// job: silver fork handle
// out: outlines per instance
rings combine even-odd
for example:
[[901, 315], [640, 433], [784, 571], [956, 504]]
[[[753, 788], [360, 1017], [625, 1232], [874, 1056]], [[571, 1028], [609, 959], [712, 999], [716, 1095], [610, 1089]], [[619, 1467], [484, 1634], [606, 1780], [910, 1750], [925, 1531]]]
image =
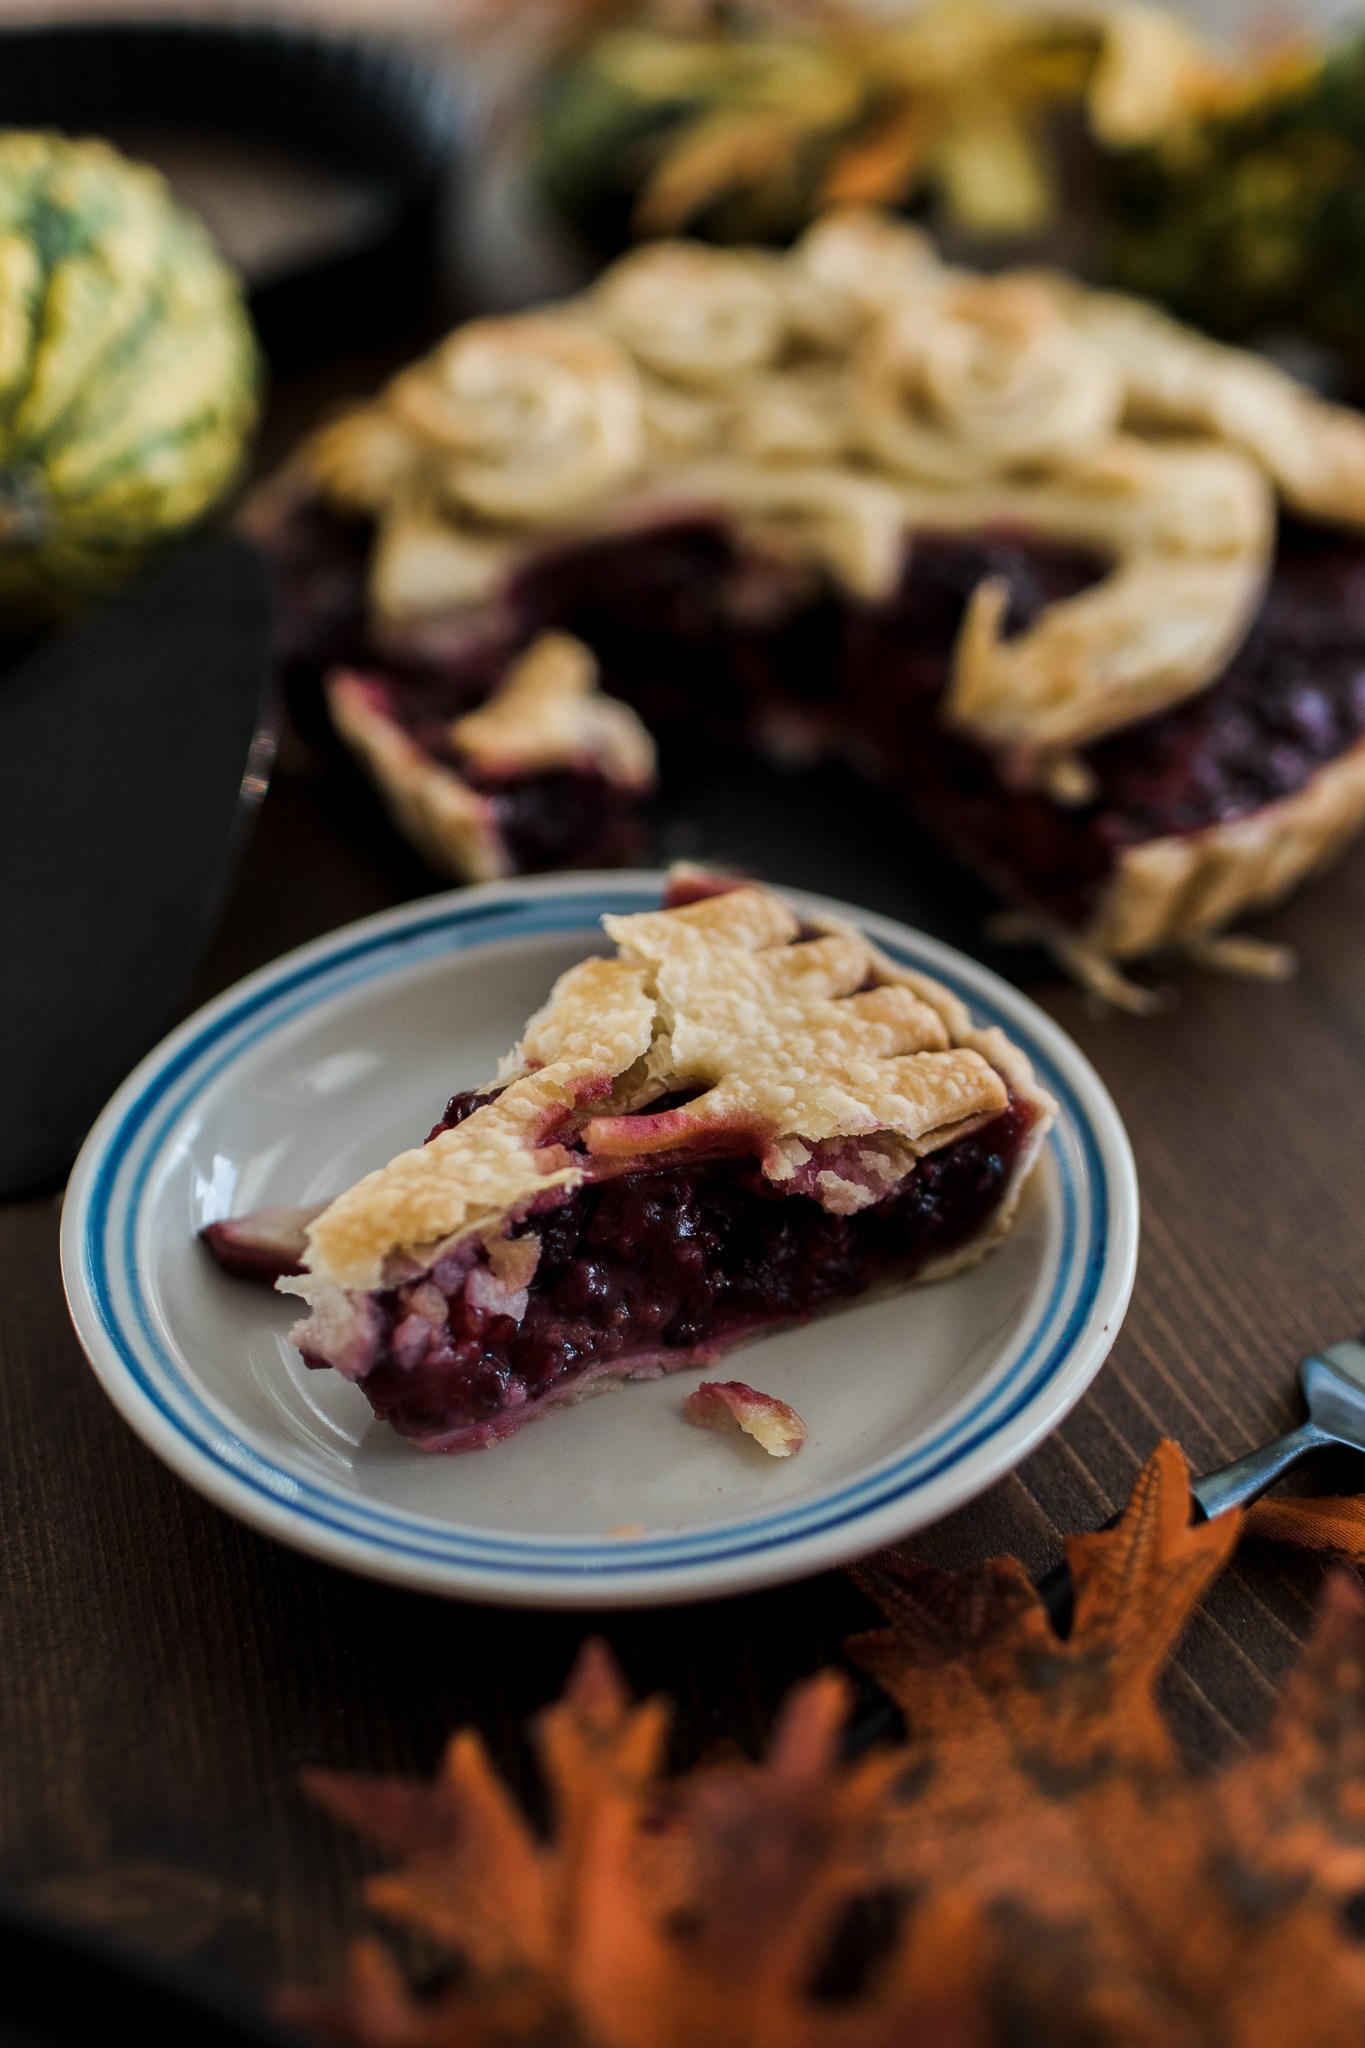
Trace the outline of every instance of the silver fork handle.
[[1280, 1438], [1221, 1469], [1192, 1482], [1191, 1492], [1207, 1519], [1256, 1500], [1305, 1456], [1338, 1440], [1309, 1420]]

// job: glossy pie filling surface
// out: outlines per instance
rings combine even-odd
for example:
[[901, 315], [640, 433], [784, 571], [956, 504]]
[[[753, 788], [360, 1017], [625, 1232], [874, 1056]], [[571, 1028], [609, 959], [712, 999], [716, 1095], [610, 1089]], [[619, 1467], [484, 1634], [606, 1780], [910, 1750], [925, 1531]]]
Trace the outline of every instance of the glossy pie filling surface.
[[[430, 1449], [456, 1449], [492, 1442], [520, 1426], [536, 1408], [561, 1400], [604, 1374], [654, 1374], [708, 1359], [751, 1334], [802, 1320], [869, 1292], [909, 1283], [981, 1236], [1000, 1207], [1039, 1111], [1014, 1096], [1007, 1109], [984, 1125], [924, 1158], [890, 1196], [851, 1215], [834, 1215], [805, 1194], [779, 1192], [759, 1171], [756, 1159], [736, 1154], [654, 1159], [637, 1170], [628, 1165], [541, 1204], [513, 1230], [513, 1237], [536, 1236], [540, 1248], [519, 1321], [497, 1309], [494, 1291], [480, 1284], [486, 1267], [458, 1263], [371, 1296], [366, 1352], [346, 1363], [379, 1418]], [[488, 1096], [455, 1096], [433, 1136], [470, 1115]], [[339, 1361], [304, 1351], [310, 1365], [325, 1366]]]
[[[1101, 558], [1019, 533], [915, 537], [894, 595], [876, 605], [848, 597], [817, 569], [755, 554], [718, 521], [690, 518], [540, 552], [522, 567], [495, 616], [440, 657], [386, 663], [383, 679], [390, 716], [435, 758], [459, 767], [445, 733], [451, 719], [487, 697], [513, 654], [546, 627], [571, 631], [599, 656], [604, 690], [631, 705], [672, 751], [758, 748], [795, 763], [839, 752], [898, 795], [931, 832], [1002, 892], [1074, 930], [1086, 924], [1124, 848], [1244, 817], [1296, 790], [1365, 735], [1365, 547], [1350, 538], [1285, 520], [1272, 582], [1251, 634], [1212, 688], [1085, 750], [1096, 794], [1075, 809], [1005, 785], [990, 754], [945, 729], [939, 716], [952, 653], [969, 595], [986, 576], [1004, 577], [1012, 592], [1007, 632], [1026, 628], [1048, 604], [1082, 590], [1105, 572]], [[628, 859], [637, 848], [632, 796], [576, 769], [494, 783], [461, 769], [473, 786], [494, 797], [510, 855], [519, 871]], [[296, 679], [332, 659], [364, 657], [360, 582], [366, 549], [357, 535], [313, 510], [301, 516], [285, 549]]]

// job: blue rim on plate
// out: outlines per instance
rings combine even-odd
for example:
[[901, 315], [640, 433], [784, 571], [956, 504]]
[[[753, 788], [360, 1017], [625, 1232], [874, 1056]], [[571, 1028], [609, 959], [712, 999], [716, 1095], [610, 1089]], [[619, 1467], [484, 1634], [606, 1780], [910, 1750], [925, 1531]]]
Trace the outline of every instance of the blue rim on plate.
[[376, 1577], [451, 1594], [534, 1604], [615, 1605], [679, 1600], [791, 1578], [862, 1553], [946, 1513], [1008, 1471], [1068, 1412], [1103, 1363], [1128, 1302], [1137, 1252], [1137, 1188], [1128, 1139], [1106, 1090], [1071, 1040], [1025, 996], [952, 949], [889, 920], [789, 892], [798, 912], [850, 916], [893, 957], [935, 975], [966, 1001], [978, 1022], [1004, 1025], [1060, 1105], [1049, 1146], [1060, 1202], [1061, 1234], [1049, 1285], [985, 1381], [911, 1446], [812, 1496], [699, 1528], [626, 1537], [518, 1534], [451, 1523], [368, 1499], [248, 1442], [163, 1340], [138, 1260], [139, 1235], [154, 1174], [198, 1097], [255, 1043], [340, 995], [426, 961], [499, 943], [594, 928], [602, 914], [656, 906], [663, 877], [620, 873], [525, 880], [453, 892], [360, 922], [287, 956], [231, 989], [182, 1025], [130, 1075], [90, 1133], [71, 1179], [63, 1218], [62, 1267], [74, 1324], [92, 1364], [123, 1416], [164, 1460], [219, 1505], [298, 1548]]

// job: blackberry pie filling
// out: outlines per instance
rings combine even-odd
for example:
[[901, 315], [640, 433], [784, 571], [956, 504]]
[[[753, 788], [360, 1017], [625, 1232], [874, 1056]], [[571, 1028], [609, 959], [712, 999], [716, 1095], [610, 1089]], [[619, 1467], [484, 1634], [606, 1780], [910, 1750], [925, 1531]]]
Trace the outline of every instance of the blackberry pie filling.
[[372, 681], [388, 717], [433, 759], [447, 761], [497, 806], [516, 871], [626, 859], [639, 847], [642, 783], [622, 787], [589, 770], [501, 781], [460, 760], [447, 735], [458, 715], [487, 700], [521, 648], [547, 633], [569, 636], [592, 652], [603, 689], [672, 750], [754, 750], [795, 766], [833, 755], [848, 759], [903, 802], [917, 821], [1007, 898], [1069, 932], [1091, 921], [1125, 849], [1242, 820], [1296, 793], [1365, 736], [1365, 546], [1343, 534], [1284, 519], [1272, 578], [1250, 633], [1217, 681], [1203, 692], [1077, 751], [1079, 798], [1062, 805], [1040, 790], [1010, 786], [998, 756], [950, 727], [942, 717], [953, 655], [973, 593], [989, 579], [1007, 588], [1006, 642], [1057, 602], [1096, 585], [1106, 566], [1096, 554], [1002, 528], [971, 537], [924, 533], [909, 543], [894, 593], [876, 604], [850, 596], [830, 577], [747, 549], [720, 521], [694, 517], [544, 552], [523, 567], [509, 587], [501, 629], [426, 668], [398, 666]]
[[737, 1343], [879, 1292], [946, 1275], [978, 1259], [1006, 1232], [1052, 1113], [1023, 1056], [998, 1030], [979, 1030], [948, 990], [897, 965], [843, 926], [803, 927], [771, 891], [743, 885], [696, 897], [686, 884], [662, 911], [604, 920], [619, 954], [569, 971], [529, 1026], [498, 1084], [454, 1097], [427, 1140], [289, 1231], [277, 1210], [263, 1232], [248, 1217], [203, 1233], [228, 1270], [264, 1274], [263, 1240], [281, 1245], [281, 1291], [302, 1295], [312, 1311], [292, 1336], [309, 1366], [334, 1368], [361, 1386], [377, 1416], [423, 1447], [443, 1451], [489, 1444], [602, 1378], [647, 1377], [714, 1359]]
[[[488, 1442], [518, 1426], [527, 1413], [606, 1374], [648, 1376], [713, 1359], [738, 1342], [871, 1292], [909, 1283], [979, 1237], [998, 1210], [1038, 1112], [1016, 1101], [980, 1130], [924, 1160], [893, 1192], [850, 1214], [832, 1213], [809, 1194], [780, 1191], [765, 1179], [755, 1159], [721, 1156], [639, 1167], [584, 1184], [512, 1226], [499, 1275], [484, 1254], [373, 1296], [366, 1355], [372, 1360], [356, 1373], [378, 1418], [435, 1449]], [[812, 1153], [837, 1171], [858, 1171], [856, 1140]], [[524, 1289], [507, 1285], [524, 1263], [530, 1273]], [[315, 1366], [334, 1362], [303, 1345], [303, 1355]]]

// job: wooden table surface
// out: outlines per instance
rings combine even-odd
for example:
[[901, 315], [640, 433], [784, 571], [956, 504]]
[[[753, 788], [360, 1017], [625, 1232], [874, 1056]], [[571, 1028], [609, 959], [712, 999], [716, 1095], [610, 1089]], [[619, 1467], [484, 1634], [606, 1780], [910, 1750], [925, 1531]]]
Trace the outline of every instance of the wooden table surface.
[[[190, 1958], [249, 1992], [335, 1976], [365, 1856], [299, 1793], [300, 1764], [426, 1774], [454, 1726], [477, 1724], [517, 1789], [534, 1804], [538, 1790], [523, 1723], [556, 1693], [584, 1634], [604, 1633], [636, 1687], [673, 1697], [680, 1762], [727, 1738], [755, 1752], [786, 1686], [827, 1659], [869, 1611], [841, 1573], [714, 1605], [606, 1616], [504, 1612], [396, 1591], [319, 1565], [239, 1526], [174, 1479], [120, 1421], [89, 1371], [67, 1319], [58, 1272], [59, 1201], [50, 1195], [0, 1207], [0, 1883], [7, 1898], [107, 1932], [139, 1949]], [[1298, 978], [1272, 986], [1184, 974], [1177, 1008], [1149, 1021], [1095, 1015], [1039, 961], [991, 953], [1077, 1038], [1113, 1092], [1136, 1150], [1145, 1211], [1133, 1308], [1099, 1380], [1056, 1435], [992, 1492], [912, 1541], [916, 1554], [956, 1567], [1011, 1549], [1040, 1572], [1058, 1556], [1060, 1532], [1098, 1525], [1123, 1498], [1143, 1457], [1168, 1433], [1206, 1470], [1280, 1431], [1295, 1416], [1294, 1363], [1309, 1346], [1365, 1327], [1365, 848], [1261, 928], [1299, 948]], [[659, 850], [742, 860], [776, 880], [823, 890], [908, 919], [977, 951], [984, 901], [876, 802], [834, 772], [792, 781], [728, 770], [665, 791]], [[283, 759], [195, 991], [198, 1001], [290, 946], [437, 884], [389, 832], [359, 780], [342, 766]], [[1168, 1685], [1168, 1705], [1192, 1753], [1215, 1756], [1254, 1733], [1307, 1626], [1318, 1574], [1312, 1562], [1285, 1550], [1247, 1546], [1190, 1631]], [[1348, 1490], [1359, 1478], [1346, 1456], [1325, 1482]]]

